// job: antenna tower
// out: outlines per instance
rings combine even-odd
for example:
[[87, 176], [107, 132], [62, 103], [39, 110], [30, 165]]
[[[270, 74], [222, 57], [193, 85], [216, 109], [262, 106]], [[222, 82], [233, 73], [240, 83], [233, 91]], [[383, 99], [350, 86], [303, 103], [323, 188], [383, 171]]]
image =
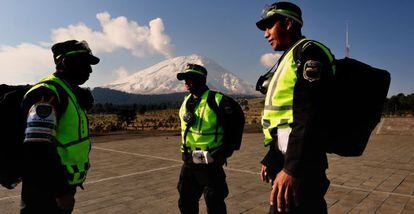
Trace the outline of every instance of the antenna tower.
[[345, 43], [346, 41], [345, 48], [345, 57], [349, 57], [348, 58], [350, 57], [350, 52], [349, 37], [349, 25], [347, 21], [346, 26], [346, 39]]

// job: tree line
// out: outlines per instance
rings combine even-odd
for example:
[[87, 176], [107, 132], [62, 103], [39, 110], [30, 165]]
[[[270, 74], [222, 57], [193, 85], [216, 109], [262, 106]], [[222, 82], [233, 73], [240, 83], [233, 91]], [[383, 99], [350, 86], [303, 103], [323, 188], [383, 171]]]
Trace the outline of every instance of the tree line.
[[384, 107], [383, 113], [390, 116], [394, 115], [399, 116], [409, 116], [409, 115], [413, 116], [414, 114], [414, 94], [404, 95], [406, 94], [400, 93], [396, 95], [395, 95], [390, 98], [387, 98]]
[[138, 114], [144, 114], [148, 111], [163, 110], [173, 108], [179, 108], [180, 104], [180, 103], [176, 102], [178, 103], [171, 103], [149, 104], [148, 105], [142, 104], [123, 104], [103, 103], [105, 104], [99, 103], [95, 104], [91, 110], [90, 109], [88, 113], [93, 114], [118, 114], [122, 112], [130, 111], [134, 111]]

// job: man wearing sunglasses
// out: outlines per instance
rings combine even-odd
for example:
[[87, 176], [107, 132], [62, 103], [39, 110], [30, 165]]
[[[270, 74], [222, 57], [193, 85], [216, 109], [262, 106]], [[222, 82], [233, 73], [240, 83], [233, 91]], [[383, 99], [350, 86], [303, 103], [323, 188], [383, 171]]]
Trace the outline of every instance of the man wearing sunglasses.
[[177, 80], [184, 80], [186, 89], [190, 94], [186, 96], [179, 112], [181, 122], [182, 136], [182, 143], [181, 150], [184, 163], [181, 170], [178, 186], [177, 187], [180, 195], [178, 204], [181, 213], [198, 213], [199, 209], [199, 200], [202, 194], [204, 195], [208, 213], [221, 214], [226, 212], [226, 205], [224, 201], [228, 194], [228, 187], [225, 180], [226, 176], [223, 167], [227, 159], [232, 155], [233, 151], [239, 149], [244, 125], [244, 115], [239, 104], [232, 99], [218, 92], [212, 91], [206, 86], [207, 71], [203, 66], [195, 64], [187, 64], [183, 72], [177, 74]]
[[318, 42], [307, 39], [302, 35], [301, 30], [303, 23], [301, 10], [297, 5], [287, 2], [277, 2], [265, 8], [261, 19], [256, 24], [258, 28], [264, 32], [264, 36], [274, 51], [284, 51], [283, 55], [276, 64], [275, 69], [260, 78], [256, 88], [266, 95], [264, 111], [262, 119], [263, 130], [265, 137], [264, 144], [270, 149], [262, 161], [261, 180], [272, 184], [272, 190], [270, 196], [270, 213], [327, 213], [327, 207], [324, 197], [329, 185], [325, 172], [328, 166], [326, 154], [319, 136], [323, 124], [316, 119], [321, 113], [327, 97], [326, 87], [333, 74], [333, 57], [328, 48]]
[[99, 63], [99, 58], [95, 57], [85, 41], [70, 40], [52, 45], [52, 50], [56, 69], [55, 73], [43, 79], [35, 85], [26, 93], [22, 105], [24, 110], [27, 114], [25, 137], [23, 145], [23, 165], [21, 213], [71, 213], [74, 207], [76, 188], [82, 186], [89, 168], [89, 153], [91, 146], [88, 123], [86, 112], [93, 104], [93, 99], [90, 91], [79, 87], [87, 81], [92, 70], [91, 66]]

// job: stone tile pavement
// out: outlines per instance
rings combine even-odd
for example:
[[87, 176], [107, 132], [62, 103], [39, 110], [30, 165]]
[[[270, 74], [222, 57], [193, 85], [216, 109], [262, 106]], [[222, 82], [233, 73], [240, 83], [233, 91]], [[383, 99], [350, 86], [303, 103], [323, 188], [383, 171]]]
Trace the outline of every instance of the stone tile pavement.
[[[170, 136], [126, 137], [122, 140], [110, 139], [106, 137], [95, 138], [91, 156], [92, 167], [85, 185], [85, 191], [78, 190], [75, 213], [178, 213], [177, 202], [178, 197], [176, 188], [181, 162], [178, 148], [180, 136]], [[330, 213], [414, 213], [414, 136], [383, 132], [379, 132], [372, 137], [364, 156], [356, 158], [344, 158], [329, 154], [330, 168], [327, 175], [331, 181], [331, 185], [326, 197]], [[226, 171], [230, 192], [227, 202], [229, 213], [265, 213], [268, 208], [267, 201], [270, 187], [266, 184], [260, 182], [258, 173], [260, 168], [259, 162], [267, 150], [261, 144], [262, 135], [258, 133], [244, 134], [244, 141], [241, 150], [235, 153], [229, 161]], [[12, 191], [0, 188], [0, 213], [19, 213], [19, 188]], [[200, 213], [206, 213], [204, 201], [200, 200]]]

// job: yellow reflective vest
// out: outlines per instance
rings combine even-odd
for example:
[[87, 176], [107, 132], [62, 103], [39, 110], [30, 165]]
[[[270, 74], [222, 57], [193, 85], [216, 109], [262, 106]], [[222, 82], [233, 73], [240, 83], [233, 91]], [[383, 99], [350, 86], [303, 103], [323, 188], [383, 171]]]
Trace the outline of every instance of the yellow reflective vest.
[[286, 51], [277, 67], [269, 84], [269, 87], [266, 94], [264, 110], [261, 123], [262, 121], [263, 132], [265, 137], [264, 142], [265, 146], [269, 145], [273, 140], [272, 135], [274, 135], [277, 129], [289, 128], [293, 122], [293, 100], [294, 88], [298, 78], [297, 75], [298, 63], [294, 57], [294, 50], [301, 44], [303, 48], [307, 43], [311, 42], [319, 46], [327, 55], [330, 61], [333, 62], [334, 58], [329, 49], [320, 43], [303, 38], [295, 43], [291, 48]]
[[[45, 87], [54, 92], [59, 100], [63, 98], [59, 97], [58, 89], [54, 86], [57, 85], [63, 89], [67, 95], [68, 103], [65, 111], [61, 115], [57, 123], [56, 131], [57, 151], [60, 157], [62, 165], [64, 165], [67, 173], [68, 184], [74, 185], [81, 184], [86, 179], [86, 175], [89, 168], [89, 154], [91, 147], [91, 142], [89, 136], [89, 131], [87, 115], [85, 110], [81, 108], [77, 99], [70, 86], [66, 83], [54, 75], [50, 75], [42, 80], [28, 91], [26, 95], [35, 89], [41, 87]], [[53, 82], [53, 85], [47, 82]]]
[[[187, 106], [186, 106], [191, 94], [185, 97], [184, 101], [180, 109], [179, 114], [181, 122], [182, 145], [181, 150], [183, 152], [187, 152], [197, 150], [201, 150], [205, 151], [216, 148], [220, 147], [223, 143], [223, 127], [218, 120], [217, 116], [213, 109], [209, 106], [207, 101], [209, 96], [212, 92], [210, 90], [206, 90], [202, 95], [198, 104], [196, 104], [193, 114], [194, 118], [192, 124], [188, 124], [184, 119], [184, 115], [188, 113]], [[218, 107], [224, 95], [220, 93], [215, 93], [214, 99]]]

